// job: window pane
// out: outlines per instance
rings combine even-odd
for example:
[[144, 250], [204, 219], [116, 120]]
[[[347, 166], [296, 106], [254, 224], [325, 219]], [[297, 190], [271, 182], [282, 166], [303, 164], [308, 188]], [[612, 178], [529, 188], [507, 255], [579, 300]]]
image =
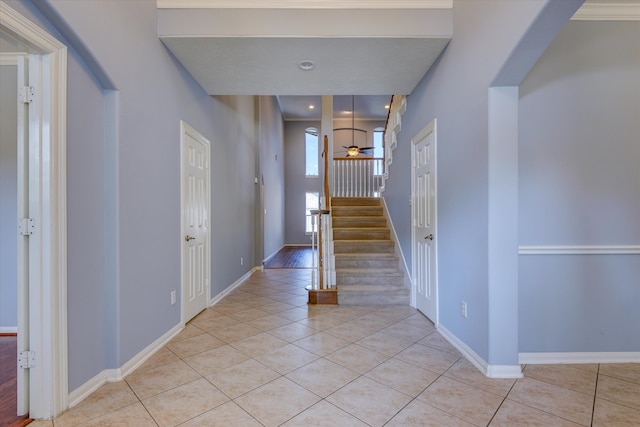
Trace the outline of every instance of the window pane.
[[306, 219], [305, 232], [310, 233], [313, 231], [312, 227], [312, 223], [311, 210], [315, 210], [319, 209], [319, 192], [306, 192]]
[[[384, 131], [375, 129], [373, 133], [373, 143], [374, 149], [373, 158], [384, 158], [384, 154], [383, 139]], [[382, 169], [382, 165], [376, 161], [374, 168], [374, 175], [380, 175], [383, 173]]]
[[318, 149], [318, 134], [317, 129], [313, 128], [308, 128], [305, 132], [305, 153], [306, 157], [305, 162], [305, 172], [306, 176], [319, 176], [318, 167], [319, 160]]

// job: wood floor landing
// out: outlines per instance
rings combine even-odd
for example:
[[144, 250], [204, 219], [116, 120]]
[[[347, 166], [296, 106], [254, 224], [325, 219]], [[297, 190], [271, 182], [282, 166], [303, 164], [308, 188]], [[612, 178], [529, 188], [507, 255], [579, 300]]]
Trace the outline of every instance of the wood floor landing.
[[17, 370], [17, 337], [14, 335], [0, 335], [0, 426], [19, 427], [29, 424], [32, 420], [26, 416], [16, 417], [17, 409], [17, 384], [16, 380]]
[[312, 249], [309, 247], [285, 246], [271, 258], [268, 261], [265, 265], [265, 268], [269, 269], [288, 268], [312, 268]]

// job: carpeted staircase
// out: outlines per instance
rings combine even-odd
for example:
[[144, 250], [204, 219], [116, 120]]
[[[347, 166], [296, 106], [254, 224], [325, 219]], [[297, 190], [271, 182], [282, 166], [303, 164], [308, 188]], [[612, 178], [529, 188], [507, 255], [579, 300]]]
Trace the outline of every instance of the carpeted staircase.
[[404, 274], [399, 268], [399, 260], [395, 253], [395, 243], [391, 238], [391, 233], [379, 198], [363, 198], [333, 197], [331, 201], [331, 206], [336, 274], [336, 283], [338, 291], [338, 305], [408, 305], [410, 292], [404, 283]]

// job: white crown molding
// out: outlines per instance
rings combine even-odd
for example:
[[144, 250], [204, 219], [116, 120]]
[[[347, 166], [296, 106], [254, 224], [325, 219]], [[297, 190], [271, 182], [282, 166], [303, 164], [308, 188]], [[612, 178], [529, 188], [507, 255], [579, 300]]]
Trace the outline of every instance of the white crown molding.
[[635, 21], [640, 20], [640, 1], [635, 3], [600, 3], [596, 2], [583, 4], [574, 15], [571, 19], [576, 20], [617, 21]]
[[640, 246], [634, 245], [617, 245], [615, 246], [519, 246], [518, 251], [519, 255], [640, 255]]
[[452, 9], [452, 0], [398, 0], [394, 1], [382, 0], [263, 0], [157, 0], [157, 9], [192, 9], [196, 8], [209, 9], [227, 8], [238, 9]]
[[21, 56], [26, 56], [27, 54], [22, 52], [18, 52], [16, 53], [12, 52], [10, 53], [0, 52], [0, 66], [17, 66], [18, 64], [18, 58]]

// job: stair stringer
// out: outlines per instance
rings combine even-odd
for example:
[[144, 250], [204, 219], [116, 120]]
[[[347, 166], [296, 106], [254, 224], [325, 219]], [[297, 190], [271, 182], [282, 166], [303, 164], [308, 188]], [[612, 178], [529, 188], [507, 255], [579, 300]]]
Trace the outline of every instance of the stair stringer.
[[397, 234], [389, 213], [385, 198], [381, 196], [383, 210], [383, 214], [391, 231], [391, 239], [394, 243], [394, 253], [401, 261], [399, 264], [399, 270], [404, 273], [404, 285], [410, 292], [410, 306], [416, 308], [415, 295], [412, 278], [409, 271], [404, 254], [398, 240]]

